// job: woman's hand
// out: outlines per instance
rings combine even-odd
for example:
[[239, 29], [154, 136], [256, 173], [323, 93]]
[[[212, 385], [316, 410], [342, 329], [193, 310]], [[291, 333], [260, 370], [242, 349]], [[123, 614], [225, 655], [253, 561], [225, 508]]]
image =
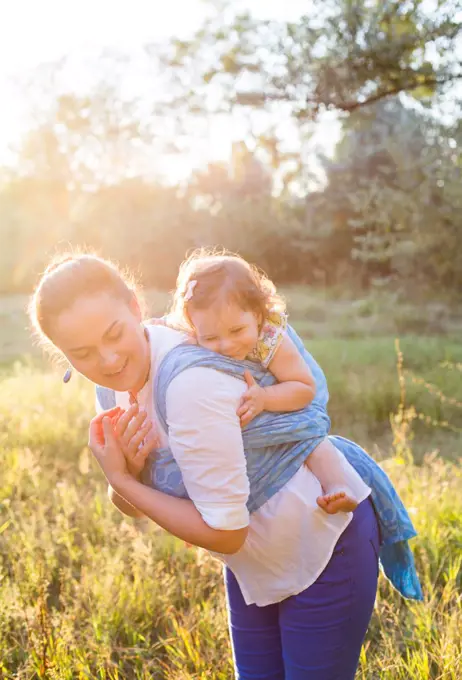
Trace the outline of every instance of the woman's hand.
[[127, 461], [127, 467], [130, 474], [137, 479], [139, 479], [147, 458], [151, 451], [159, 446], [159, 438], [153, 427], [152, 423], [147, 420], [147, 412], [139, 410], [138, 404], [134, 404], [126, 411], [121, 411], [113, 417], [113, 424], [117, 441]]
[[88, 446], [97, 460], [110, 485], [113, 486], [121, 479], [130, 475], [126, 459], [115, 435], [111, 418], [115, 417], [119, 409], [115, 408], [108, 411], [104, 411], [93, 418], [90, 424]]

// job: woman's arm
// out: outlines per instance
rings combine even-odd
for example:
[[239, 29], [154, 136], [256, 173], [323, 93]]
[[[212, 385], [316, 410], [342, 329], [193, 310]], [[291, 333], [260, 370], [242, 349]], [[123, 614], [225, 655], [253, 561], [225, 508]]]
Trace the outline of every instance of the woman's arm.
[[192, 501], [172, 497], [143, 485], [128, 475], [127, 464], [108, 419], [102, 429], [103, 413], [93, 419], [90, 432], [90, 446], [116, 495], [127, 503], [120, 509], [131, 511], [131, 505], [174, 535], [190, 543], [221, 553], [236, 553], [247, 537], [248, 515], [246, 504], [248, 493], [248, 479], [239, 422], [235, 414], [236, 402], [242, 391], [242, 382], [211, 369], [189, 369], [174, 379], [167, 393], [167, 414], [171, 447], [180, 465], [186, 487]]
[[101, 413], [91, 421], [89, 446], [103, 470], [114, 493], [126, 503], [125, 510], [136, 505], [140, 512], [174, 535], [188, 542], [216, 552], [235, 554], [242, 546], [247, 535], [247, 526], [231, 531], [222, 531], [211, 528], [202, 518], [192, 501], [176, 498], [147, 487], [128, 474], [126, 460], [114, 434], [112, 423], [105, 413]]
[[114, 478], [113, 483], [116, 488], [116, 493], [123, 499], [135, 503], [141, 512], [170, 533], [187, 542], [209, 550], [225, 554], [234, 554], [242, 547], [247, 535], [247, 527], [235, 530], [221, 530], [213, 529], [204, 522], [201, 515], [190, 500], [176, 498], [147, 487], [128, 475], [124, 475]]
[[111, 485], [108, 485], [108, 496], [113, 505], [123, 514], [130, 517], [135, 518], [142, 518], [146, 516], [135, 507], [129, 503], [116, 492]]
[[181, 470], [183, 481], [189, 497], [208, 526], [221, 531], [241, 530], [249, 525], [249, 514], [246, 506], [249, 494], [249, 484], [240, 423], [236, 413], [236, 407], [245, 386], [240, 380], [210, 368], [196, 368], [186, 369], [172, 381], [166, 393], [166, 411], [170, 448]]

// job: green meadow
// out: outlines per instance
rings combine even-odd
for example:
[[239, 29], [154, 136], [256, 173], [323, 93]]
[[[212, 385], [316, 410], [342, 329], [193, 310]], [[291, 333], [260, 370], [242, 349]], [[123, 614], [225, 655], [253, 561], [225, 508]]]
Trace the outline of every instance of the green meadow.
[[[11, 297], [0, 300], [0, 678], [25, 680], [46, 679], [224, 679], [233, 678], [220, 567], [202, 550], [190, 549], [146, 521], [125, 519], [109, 503], [103, 478], [86, 447], [88, 423], [93, 413], [92, 387], [77, 376], [65, 387], [60, 366], [52, 367], [30, 343], [22, 297]], [[462, 418], [461, 372], [462, 368], [461, 320], [441, 304], [419, 309], [386, 297], [351, 301], [297, 288], [286, 290], [292, 321], [327, 374], [333, 432], [355, 439], [386, 467], [408, 507], [420, 535], [412, 543], [425, 594], [424, 603], [406, 602], [394, 593], [382, 576], [373, 620], [363, 649], [358, 677], [363, 680], [459, 680], [462, 676], [462, 469], [460, 465]], [[148, 298], [151, 313], [158, 314], [165, 306], [166, 296], [151, 292]], [[402, 355], [402, 366], [396, 348], [397, 337]]]

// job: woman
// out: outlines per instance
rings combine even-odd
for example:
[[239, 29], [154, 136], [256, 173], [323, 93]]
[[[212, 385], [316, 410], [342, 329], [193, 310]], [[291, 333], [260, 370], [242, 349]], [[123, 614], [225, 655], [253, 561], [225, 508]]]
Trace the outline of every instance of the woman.
[[[170, 356], [179, 361], [174, 349], [186, 339], [181, 333], [168, 328], [143, 326], [140, 305], [132, 287], [110, 263], [92, 256], [76, 256], [52, 265], [41, 279], [30, 308], [37, 329], [87, 378], [108, 390], [100, 392], [100, 403], [107, 392], [117, 395], [117, 404], [128, 411], [119, 419], [115, 438], [109, 411], [92, 420], [89, 443], [110, 484], [112, 497], [119, 507], [132, 515], [139, 511], [179, 538], [218, 553], [227, 564], [226, 583], [232, 642], [238, 678], [352, 680], [375, 599], [378, 572], [379, 530], [367, 487], [345, 461], [345, 468], [361, 502], [354, 514], [328, 515], [315, 505], [321, 487], [308, 469], [300, 463], [271, 478], [271, 492], [262, 498], [258, 468], [246, 465], [252, 458], [252, 449], [245, 451], [236, 406], [246, 386], [234, 376], [200, 363], [185, 365], [164, 380]], [[150, 420], [165, 425], [159, 429], [160, 448], [171, 447], [190, 499], [174, 497], [140, 483], [136, 477], [142, 460], [152, 444], [139, 445], [146, 432], [139, 429], [145, 417], [136, 407], [145, 407]], [[275, 469], [294, 449], [281, 444], [275, 447], [274, 458], [263, 461]], [[178, 490], [181, 480], [158, 479], [158, 487]], [[162, 403], [157, 405], [159, 417], [152, 406], [155, 380]], [[138, 402], [129, 409], [129, 395]], [[278, 447], [285, 456], [276, 456]], [[257, 488], [260, 501], [255, 502]]]

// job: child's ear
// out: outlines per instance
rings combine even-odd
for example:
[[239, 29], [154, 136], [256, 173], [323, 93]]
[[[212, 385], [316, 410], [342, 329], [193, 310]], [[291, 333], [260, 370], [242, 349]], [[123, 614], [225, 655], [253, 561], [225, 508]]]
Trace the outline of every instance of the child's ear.
[[141, 310], [140, 305], [136, 296], [135, 293], [133, 293], [130, 301], [129, 306], [132, 312], [140, 323], [142, 322], [143, 318], [143, 316]]
[[264, 315], [260, 312], [259, 311], [256, 315], [258, 326], [259, 330], [261, 330], [263, 326], [264, 322]]

